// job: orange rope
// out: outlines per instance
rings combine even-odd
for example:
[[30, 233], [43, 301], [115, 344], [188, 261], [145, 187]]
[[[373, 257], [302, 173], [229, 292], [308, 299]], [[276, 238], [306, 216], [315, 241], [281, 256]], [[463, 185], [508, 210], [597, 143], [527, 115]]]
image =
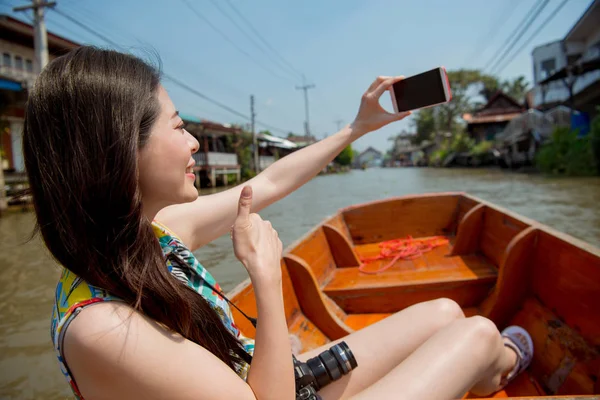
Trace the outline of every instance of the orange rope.
[[[437, 247], [443, 246], [449, 243], [448, 239], [440, 236], [436, 237], [416, 239], [409, 236], [405, 239], [395, 239], [379, 243], [381, 249], [379, 255], [372, 257], [360, 257], [362, 263], [359, 268], [359, 271], [368, 274], [376, 274], [384, 271], [392, 267], [399, 259], [408, 260], [413, 260], [419, 258], [425, 253], [430, 251]], [[367, 263], [387, 259], [392, 259], [388, 264], [375, 271], [369, 271], [365, 269]]]

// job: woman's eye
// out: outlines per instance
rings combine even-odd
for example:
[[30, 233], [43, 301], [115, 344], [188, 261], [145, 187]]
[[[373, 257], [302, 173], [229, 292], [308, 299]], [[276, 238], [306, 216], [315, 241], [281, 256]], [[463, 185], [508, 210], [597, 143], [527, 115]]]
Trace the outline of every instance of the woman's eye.
[[182, 134], [184, 129], [185, 129], [185, 125], [186, 124], [182, 123], [175, 128], [182, 131]]

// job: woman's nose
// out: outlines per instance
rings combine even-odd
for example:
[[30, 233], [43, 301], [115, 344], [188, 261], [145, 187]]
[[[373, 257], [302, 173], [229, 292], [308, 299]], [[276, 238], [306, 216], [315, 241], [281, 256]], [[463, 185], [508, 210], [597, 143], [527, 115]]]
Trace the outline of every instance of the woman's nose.
[[188, 132], [186, 131], [189, 137], [190, 144], [192, 152], [192, 154], [197, 152], [199, 149], [199, 143], [197, 139], [192, 135]]

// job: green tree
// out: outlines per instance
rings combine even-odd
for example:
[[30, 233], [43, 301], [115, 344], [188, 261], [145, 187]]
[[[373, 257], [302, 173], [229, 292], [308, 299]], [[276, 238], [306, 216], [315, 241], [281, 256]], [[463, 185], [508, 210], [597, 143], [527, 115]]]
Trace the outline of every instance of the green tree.
[[481, 75], [481, 87], [479, 94], [484, 98], [487, 103], [495, 93], [500, 90], [520, 103], [524, 102], [526, 94], [529, 88], [529, 85], [524, 76], [520, 76], [512, 80], [506, 80], [501, 82], [497, 77], [488, 75]]
[[484, 104], [482, 100], [487, 103], [498, 90], [502, 90], [517, 101], [522, 102], [528, 89], [528, 84], [523, 75], [512, 80], [500, 81], [497, 77], [486, 74], [478, 70], [460, 69], [461, 70], [448, 71], [448, 75], [453, 97], [451, 101], [432, 108], [423, 109], [416, 112], [413, 117], [413, 126], [416, 131], [416, 136], [414, 140], [418, 144], [425, 140], [433, 140], [433, 134], [438, 131], [449, 132], [453, 135], [464, 133], [465, 125], [462, 119], [463, 114], [473, 112]]
[[505, 81], [503, 84], [503, 88], [504, 92], [514, 99], [520, 103], [524, 103], [526, 94], [529, 89], [529, 84], [524, 76], [520, 76], [510, 81]]
[[553, 131], [551, 141], [544, 145], [536, 157], [536, 165], [542, 172], [552, 174], [562, 174], [572, 176], [581, 176], [592, 175], [596, 172], [592, 150], [590, 135], [579, 139], [577, 130], [572, 131], [567, 127], [558, 127]]
[[474, 70], [460, 69], [462, 70], [449, 71], [448, 75], [453, 97], [452, 101], [437, 106], [435, 111], [436, 117], [436, 125], [437, 129], [455, 134], [464, 130], [464, 124], [462, 120], [462, 115], [473, 111], [478, 104], [476, 103], [472, 93], [480, 88], [484, 74], [478, 70]]
[[481, 88], [478, 93], [483, 97], [486, 103], [489, 101], [498, 90], [501, 90], [502, 86], [498, 78], [494, 76], [486, 75], [481, 77]]
[[240, 134], [234, 136], [230, 135], [226, 136], [227, 144], [229, 146], [235, 151], [240, 165], [242, 180], [249, 179], [255, 176], [255, 172], [252, 167], [253, 163], [252, 144], [253, 146], [253, 136], [251, 132], [241, 131]]
[[353, 158], [354, 154], [351, 145], [348, 145], [347, 147], [343, 149], [340, 153], [334, 160], [334, 162], [342, 166], [346, 166], [351, 165]]
[[413, 140], [415, 144], [419, 144], [426, 140], [431, 140], [436, 127], [435, 114], [434, 108], [426, 108], [416, 112], [412, 120], [412, 124], [416, 132], [416, 134]]

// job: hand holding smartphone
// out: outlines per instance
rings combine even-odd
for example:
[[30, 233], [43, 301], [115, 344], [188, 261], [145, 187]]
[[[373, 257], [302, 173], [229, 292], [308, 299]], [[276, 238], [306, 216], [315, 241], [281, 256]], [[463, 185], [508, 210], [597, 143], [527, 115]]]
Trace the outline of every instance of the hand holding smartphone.
[[[409, 78], [380, 76], [375, 80], [363, 95], [357, 116], [350, 126], [355, 134], [353, 140], [367, 133], [378, 129], [392, 122], [401, 120], [409, 115], [411, 110], [427, 107], [446, 102], [452, 98], [448, 79], [445, 68], [441, 67]], [[381, 96], [388, 90], [391, 92], [392, 101], [395, 113], [390, 113], [383, 109], [379, 102]]]
[[439, 67], [423, 73], [406, 78], [393, 84], [390, 90], [393, 106], [396, 113], [419, 109], [429, 107], [447, 102], [451, 100], [452, 96], [447, 73], [444, 67]]

